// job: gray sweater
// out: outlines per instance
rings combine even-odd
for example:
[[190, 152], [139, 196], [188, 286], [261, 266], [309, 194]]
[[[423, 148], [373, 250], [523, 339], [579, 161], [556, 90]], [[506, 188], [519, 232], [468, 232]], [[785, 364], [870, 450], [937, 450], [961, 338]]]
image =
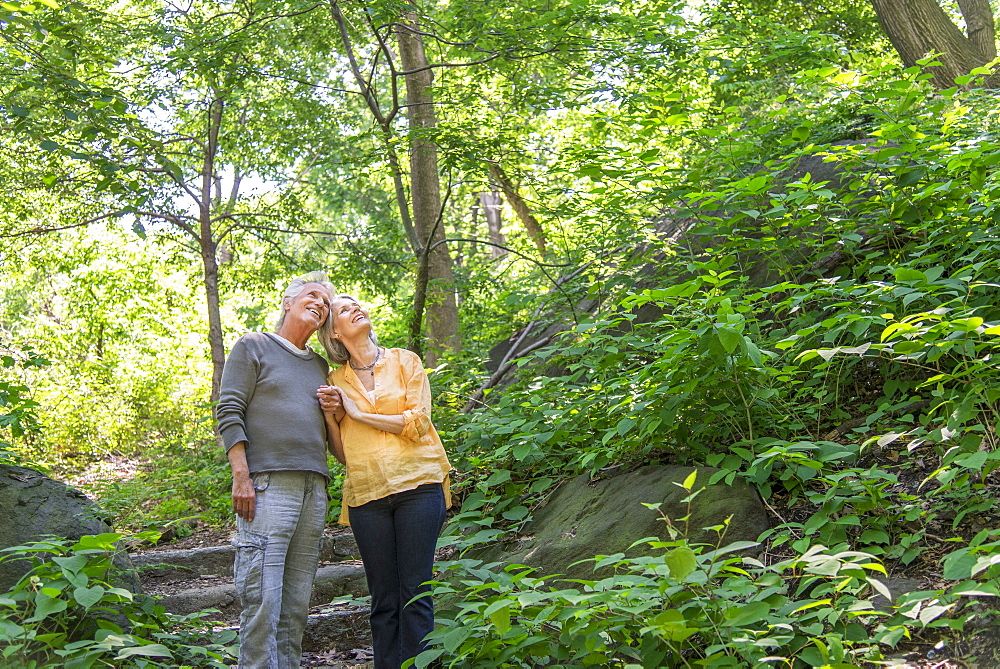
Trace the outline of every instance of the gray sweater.
[[227, 451], [238, 442], [246, 441], [246, 455], [250, 473], [281, 470], [314, 471], [328, 477], [325, 422], [316, 397], [316, 390], [327, 382], [328, 364], [322, 357], [310, 351], [304, 354], [294, 352], [267, 333], [250, 333], [240, 338], [235, 344], [225, 364], [221, 382], [221, 392], [216, 411], [217, 425]]

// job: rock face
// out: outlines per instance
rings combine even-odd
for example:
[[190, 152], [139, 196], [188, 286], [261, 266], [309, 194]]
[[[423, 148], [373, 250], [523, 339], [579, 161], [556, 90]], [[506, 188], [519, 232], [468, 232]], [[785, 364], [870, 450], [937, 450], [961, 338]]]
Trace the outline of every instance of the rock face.
[[[0, 463], [0, 549], [20, 545], [46, 535], [72, 539], [111, 532], [111, 528], [99, 517], [97, 508], [84, 494], [31, 469]], [[14, 585], [31, 567], [28, 560], [8, 560], [0, 563], [0, 592], [4, 592]], [[140, 586], [124, 550], [114, 560], [119, 570], [114, 584], [139, 593]]]
[[[653, 554], [655, 550], [644, 544], [630, 548], [634, 542], [650, 536], [668, 538], [661, 512], [671, 519], [676, 527], [683, 529], [684, 523], [677, 521], [689, 513], [687, 503], [681, 503], [688, 494], [680, 485], [694, 469], [690, 467], [646, 466], [637, 470], [593, 482], [588, 475], [578, 476], [560, 487], [543, 507], [535, 512], [533, 520], [525, 530], [526, 538], [512, 545], [498, 545], [473, 552], [473, 558], [523, 564], [536, 568], [536, 575], [562, 574], [571, 578], [594, 579], [593, 562], [570, 566], [576, 562], [599, 555], [622, 553], [629, 557]], [[721, 525], [732, 516], [722, 544], [727, 545], [737, 541], [754, 541], [770, 524], [758, 492], [738, 479], [731, 486], [720, 483], [707, 485], [714, 469], [698, 468], [693, 490], [701, 490], [691, 504], [688, 540], [695, 543], [719, 544], [718, 533], [703, 528]], [[642, 503], [661, 504], [658, 512], [645, 507]]]

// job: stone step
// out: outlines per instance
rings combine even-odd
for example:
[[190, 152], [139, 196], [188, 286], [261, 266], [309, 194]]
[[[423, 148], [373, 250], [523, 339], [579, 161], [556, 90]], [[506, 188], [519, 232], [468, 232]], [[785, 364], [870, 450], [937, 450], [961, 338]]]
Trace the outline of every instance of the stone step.
[[[218, 609], [224, 619], [239, 616], [240, 608], [236, 593], [230, 577], [210, 576], [205, 578], [182, 581], [159, 581], [155, 579], [143, 579], [144, 591], [159, 598], [159, 602], [169, 613], [186, 614], [208, 609]], [[360, 597], [368, 595], [363, 566], [356, 562], [342, 562], [319, 567], [317, 573], [309, 606], [324, 606], [338, 598]]]
[[[326, 607], [318, 607], [311, 610], [307, 620], [306, 628], [303, 635], [302, 650], [306, 653], [341, 651], [356, 649], [365, 649], [371, 645], [371, 636], [368, 618], [369, 608], [350, 605], [335, 605]], [[216, 629], [239, 631], [238, 625], [228, 625]], [[349, 666], [359, 666], [353, 663]]]
[[[215, 575], [231, 578], [234, 555], [233, 546], [226, 545], [171, 551], [139, 552], [130, 554], [131, 562], [143, 581], [152, 578], [158, 579]], [[350, 532], [324, 537], [320, 555], [320, 562], [333, 562], [359, 559], [359, 553], [353, 536]]]

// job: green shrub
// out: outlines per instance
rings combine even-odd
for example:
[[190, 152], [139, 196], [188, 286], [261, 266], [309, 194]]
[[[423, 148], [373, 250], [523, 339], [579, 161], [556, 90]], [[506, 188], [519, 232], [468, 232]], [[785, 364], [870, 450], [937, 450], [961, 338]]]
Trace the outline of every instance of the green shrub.
[[53, 538], [4, 549], [0, 561], [29, 557], [33, 567], [13, 588], [0, 596], [0, 655], [5, 665], [33, 669], [50, 668], [83, 669], [96, 666], [149, 667], [228, 667], [234, 653], [235, 632], [214, 633], [201, 614], [178, 616], [169, 614], [151, 598], [114, 585], [115, 574], [112, 561], [122, 534], [87, 535], [76, 541]]

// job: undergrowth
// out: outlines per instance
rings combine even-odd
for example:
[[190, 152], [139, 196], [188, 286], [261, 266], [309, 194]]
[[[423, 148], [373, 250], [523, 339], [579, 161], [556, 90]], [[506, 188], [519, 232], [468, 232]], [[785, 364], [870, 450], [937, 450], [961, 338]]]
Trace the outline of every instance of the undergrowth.
[[[995, 116], [985, 95], [925, 95], [913, 69], [908, 78], [854, 89], [881, 117], [866, 143], [822, 147], [789, 141], [789, 151], [747, 175], [669, 193], [690, 203], [684, 213], [702, 225], [659, 246], [657, 281], [648, 279], [648, 269], [624, 267], [598, 289], [607, 299], [598, 315], [581, 319], [550, 345], [524, 356], [514, 383], [487, 396], [481, 410], [445, 421], [462, 478], [455, 487], [462, 504], [443, 541], [460, 552], [482, 543], [515, 538], [558, 480], [623, 464], [689, 464], [715, 467], [714, 483], [744, 478], [781, 509], [775, 527], [761, 537], [772, 563], [690, 546], [682, 536], [658, 543], [655, 558], [597, 557], [596, 565], [615, 568], [615, 575], [592, 581], [563, 581], [519, 567], [486, 565], [461, 557], [445, 565], [451, 576], [436, 587], [456, 604], [442, 618], [428, 655], [452, 666], [827, 666], [873, 666], [914, 641], [968, 639], [994, 622], [1000, 545], [995, 527], [1000, 335], [1000, 244]], [[794, 172], [803, 155], [822, 155], [848, 176], [837, 189]], [[891, 595], [885, 585], [894, 576], [940, 573], [924, 590]]]
[[[755, 166], [713, 171], [716, 153], [690, 157], [701, 180], [676, 184], [638, 159], [634, 170], [616, 170], [637, 201], [682, 215], [691, 224], [676, 238], [648, 241], [651, 249], [594, 278], [590, 297], [603, 303], [595, 315], [577, 317], [552, 343], [523, 357], [511, 384], [488, 392], [481, 407], [464, 414], [447, 390], [435, 419], [456, 468], [456, 510], [441, 541], [458, 552], [435, 587], [445, 605], [421, 666], [435, 659], [456, 667], [611, 666], [808, 666], [857, 667], [880, 663], [911, 641], [969, 636], [995, 623], [1000, 557], [996, 509], [1000, 333], [1000, 184], [995, 102], [990, 91], [927, 93], [917, 68], [898, 78], [882, 79], [818, 69], [800, 76], [848, 98], [870, 120], [865, 142], [813, 145], [808, 128], [782, 140], [782, 150]], [[655, 557], [596, 556], [593, 564], [613, 574], [591, 580], [564, 581], [515, 566], [483, 565], [462, 555], [468, 547], [517, 536], [538, 506], [565, 477], [615, 466], [652, 463], [711, 467], [713, 483], [744, 479], [780, 508], [779, 523], [759, 539], [773, 561], [743, 556], [744, 544], [710, 551], [677, 534], [654, 540]], [[221, 450], [203, 436], [172, 442], [140, 477], [94, 489], [125, 524], [153, 524], [198, 514], [210, 522], [228, 522], [229, 478]], [[56, 586], [35, 590], [31, 580], [1, 603], [22, 617], [8, 635], [13, 641], [50, 616], [24, 609], [32, 605], [54, 615], [92, 601], [78, 568], [51, 567], [76, 558], [61, 552], [43, 570]], [[68, 630], [57, 626], [32, 637], [28, 655], [55, 659], [59, 652], [150, 654], [151, 635], [109, 648], [108, 634], [73, 647]], [[749, 152], [754, 128], [738, 108], [720, 110], [717, 126], [688, 129], [693, 147], [725, 140]], [[795, 170], [808, 156], [836, 164], [844, 182], [836, 186]], [[890, 577], [933, 570], [941, 575], [926, 588], [892, 596]], [[446, 369], [431, 381], [468, 389], [469, 379]], [[100, 597], [119, 605], [126, 596], [101, 583]], [[5, 415], [31, 419], [31, 406], [22, 403]], [[22, 387], [9, 381], [0, 389], [22, 398]], [[727, 127], [742, 127], [746, 137], [721, 136]]]
[[235, 658], [235, 631], [216, 632], [204, 618], [206, 612], [182, 616], [169, 614], [150, 597], [133, 593], [126, 585], [127, 574], [115, 566], [114, 561], [122, 534], [109, 533], [70, 540], [53, 537], [4, 549], [0, 561], [29, 560], [31, 569], [9, 590], [0, 595], [0, 658], [5, 666], [33, 669], [53, 668], [82, 669], [97, 666], [150, 667], [228, 667]]

